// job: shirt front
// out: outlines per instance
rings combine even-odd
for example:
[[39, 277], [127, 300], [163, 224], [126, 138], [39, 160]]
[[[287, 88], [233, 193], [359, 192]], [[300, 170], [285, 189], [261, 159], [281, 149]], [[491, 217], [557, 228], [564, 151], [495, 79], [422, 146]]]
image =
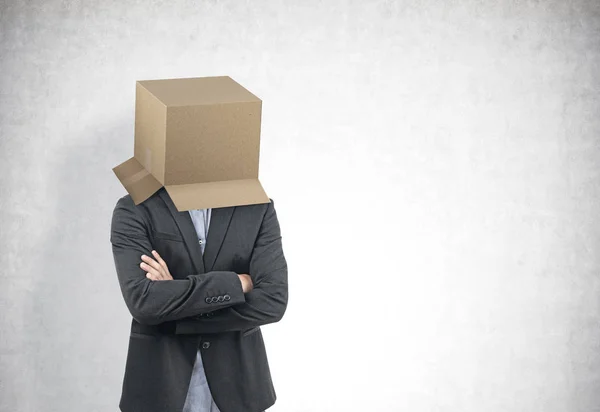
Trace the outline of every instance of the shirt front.
[[[200, 349], [198, 349], [187, 395], [183, 410], [183, 412], [220, 412], [212, 397], [207, 381], [204, 370]], [[209, 228], [211, 213], [211, 209], [196, 209], [189, 212], [197, 234], [199, 243], [203, 254], [205, 249], [206, 240]]]

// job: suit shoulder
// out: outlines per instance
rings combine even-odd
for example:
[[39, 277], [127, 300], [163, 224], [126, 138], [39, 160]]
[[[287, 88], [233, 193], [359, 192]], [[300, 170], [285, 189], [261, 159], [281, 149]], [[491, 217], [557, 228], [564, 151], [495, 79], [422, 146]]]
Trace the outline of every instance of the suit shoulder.
[[113, 214], [122, 213], [129, 215], [133, 215], [143, 219], [147, 213], [145, 209], [145, 202], [143, 202], [138, 205], [136, 205], [130, 195], [126, 194], [118, 199], [115, 205], [114, 209]]
[[130, 194], [126, 193], [128, 194], [126, 194], [118, 199], [118, 202], [123, 202], [131, 204], [133, 204], [133, 201]]
[[269, 202], [262, 204], [260, 204], [263, 215], [263, 218], [270, 210], [274, 209], [274, 200], [271, 198], [269, 198]]
[[129, 194], [126, 194], [118, 199], [115, 205], [115, 209], [120, 208], [131, 208], [135, 206], [133, 200]]
[[116, 203], [117, 206], [125, 206], [139, 209], [142, 207], [147, 205], [157, 197], [157, 194], [155, 193], [147, 199], [136, 205], [132, 198], [130, 194], [126, 194], [118, 199]]
[[128, 194], [119, 198], [116, 202], [112, 215], [112, 230], [123, 227], [127, 227], [129, 231], [130, 229], [135, 226], [142, 228], [148, 227], [149, 223], [149, 218], [146, 210], [143, 204], [136, 205], [130, 195]]

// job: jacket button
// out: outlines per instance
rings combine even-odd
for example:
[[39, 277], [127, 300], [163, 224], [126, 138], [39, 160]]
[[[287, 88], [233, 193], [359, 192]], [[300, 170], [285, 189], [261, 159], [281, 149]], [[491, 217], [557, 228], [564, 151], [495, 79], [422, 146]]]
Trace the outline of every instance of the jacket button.
[[207, 297], [206, 299], [205, 297], [205, 302], [207, 303], [211, 303], [211, 298]]
[[208, 349], [210, 346], [210, 342], [203, 342], [202, 347], [204, 349]]
[[224, 298], [223, 296], [219, 296], [217, 300], [219, 301], [217, 302], [222, 302]]
[[230, 296], [231, 295], [226, 294], [225, 296], [224, 294], [224, 299], [225, 301], [229, 301], [231, 299]]

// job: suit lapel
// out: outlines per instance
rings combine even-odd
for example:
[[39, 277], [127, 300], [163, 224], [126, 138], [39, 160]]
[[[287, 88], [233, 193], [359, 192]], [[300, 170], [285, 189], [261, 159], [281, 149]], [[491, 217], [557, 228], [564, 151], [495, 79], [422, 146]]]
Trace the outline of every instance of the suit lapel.
[[195, 269], [197, 273], [204, 273], [212, 270], [228, 229], [235, 206], [229, 207], [213, 208], [211, 211], [211, 216], [205, 249], [203, 257], [201, 247], [199, 243], [196, 231], [190, 215], [188, 211], [178, 211], [164, 187], [159, 190], [160, 196], [166, 204], [170, 213], [173, 217], [183, 237], [185, 245], [187, 249]]
[[212, 208], [208, 234], [204, 254], [204, 263], [208, 271], [212, 270], [217, 257], [222, 245], [232, 217], [235, 206], [228, 207]]
[[196, 273], [205, 273], [205, 269], [202, 257], [201, 247], [190, 215], [188, 211], [178, 211], [167, 191], [164, 187], [159, 190], [159, 194], [168, 207], [168, 209], [175, 221], [183, 237], [186, 248], [187, 249], [193, 264]]

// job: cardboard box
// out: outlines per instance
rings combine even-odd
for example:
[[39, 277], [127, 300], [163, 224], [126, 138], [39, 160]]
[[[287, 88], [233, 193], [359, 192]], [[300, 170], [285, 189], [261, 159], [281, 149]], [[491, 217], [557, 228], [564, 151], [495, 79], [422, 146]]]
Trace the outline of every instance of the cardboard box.
[[263, 203], [271, 202], [258, 179], [262, 101], [228, 76], [136, 81], [135, 131], [134, 156], [112, 169], [136, 204], [143, 202], [164, 186], [179, 211]]

